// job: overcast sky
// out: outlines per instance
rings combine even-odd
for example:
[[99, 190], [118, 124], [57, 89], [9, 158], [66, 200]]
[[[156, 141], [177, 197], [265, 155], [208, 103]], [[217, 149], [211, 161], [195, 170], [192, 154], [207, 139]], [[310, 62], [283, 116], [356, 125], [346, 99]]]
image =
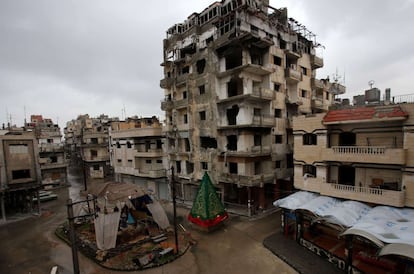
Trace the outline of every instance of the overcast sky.
[[[163, 120], [164, 116], [159, 103], [163, 98], [163, 90], [158, 86], [162, 76], [162, 41], [165, 37], [165, 31], [171, 26], [182, 21], [193, 12], [200, 12], [214, 1], [192, 1], [176, 0], [172, 1], [102, 0], [77, 1], [73, 0], [0, 0], [0, 123], [7, 123], [11, 116], [13, 124], [23, 125], [24, 115], [29, 119], [31, 114], [41, 114], [58, 122], [62, 127], [69, 121], [86, 112], [94, 118], [102, 113], [123, 118], [123, 108], [127, 116], [158, 116]], [[326, 48], [320, 53], [324, 59], [325, 67], [318, 70], [318, 78], [333, 77], [336, 73], [347, 87], [347, 98], [359, 94], [369, 87], [368, 82], [372, 79], [380, 90], [391, 87], [393, 95], [414, 93], [412, 82], [414, 63], [414, 0], [363, 0], [334, 1], [330, 0], [285, 0], [281, 1], [271, 0], [270, 5], [276, 8], [287, 7], [289, 16], [304, 24], [308, 29], [317, 35], [317, 41]]]

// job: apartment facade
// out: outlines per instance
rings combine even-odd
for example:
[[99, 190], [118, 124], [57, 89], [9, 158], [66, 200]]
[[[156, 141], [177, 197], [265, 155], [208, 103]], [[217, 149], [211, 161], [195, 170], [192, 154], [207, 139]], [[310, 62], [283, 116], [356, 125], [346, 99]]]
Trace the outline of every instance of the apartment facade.
[[52, 120], [47, 118], [43, 118], [42, 115], [31, 115], [31, 119], [30, 123], [26, 123], [26, 128], [34, 131], [38, 143], [39, 155], [39, 162], [41, 170], [42, 182], [43, 189], [44, 188], [67, 184], [67, 169], [68, 165], [66, 160], [61, 131], [58, 124], [54, 124]]
[[132, 183], [140, 185], [145, 189], [151, 190], [152, 194], [159, 199], [169, 199], [168, 183], [166, 180], [167, 174], [167, 170], [163, 163], [164, 155], [164, 139], [162, 131], [162, 125], [156, 116], [145, 118], [131, 117], [123, 121], [112, 122], [110, 133], [110, 151], [111, 165], [114, 171], [114, 177], [115, 181]]
[[182, 23], [176, 24], [167, 30], [167, 37], [164, 41], [164, 77], [159, 84], [164, 90], [165, 100], [160, 104], [165, 113], [166, 120], [164, 131], [166, 137], [167, 165], [174, 168], [180, 185], [178, 195], [185, 201], [193, 201], [204, 171], [208, 172], [226, 206], [232, 205], [243, 208], [250, 216], [257, 210], [269, 207], [280, 191], [292, 185], [293, 165], [293, 152], [292, 117], [299, 114], [309, 114], [327, 111], [337, 95], [345, 92], [345, 87], [328, 79], [315, 79], [316, 69], [323, 67], [323, 59], [316, 55], [317, 43], [313, 34], [294, 19], [288, 18], [286, 9], [276, 9], [268, 5], [268, 1], [242, 0], [224, 0], [212, 4], [200, 13], [193, 13]]
[[[2, 219], [6, 221], [6, 214], [16, 212], [31, 212], [36, 207], [32, 201], [34, 197], [37, 197], [39, 202], [39, 195], [38, 191], [41, 186], [41, 174], [38, 157], [38, 144], [34, 132], [25, 131], [22, 129], [17, 130], [0, 130], [0, 202]], [[40, 209], [39, 204], [36, 208]]]
[[414, 104], [406, 100], [399, 100], [403, 103], [387, 101], [372, 105], [354, 106], [341, 109], [334, 109], [325, 114], [319, 114], [293, 117], [294, 148], [294, 186], [298, 189], [319, 193], [327, 196], [363, 202], [375, 205], [385, 205], [397, 207], [414, 207]]

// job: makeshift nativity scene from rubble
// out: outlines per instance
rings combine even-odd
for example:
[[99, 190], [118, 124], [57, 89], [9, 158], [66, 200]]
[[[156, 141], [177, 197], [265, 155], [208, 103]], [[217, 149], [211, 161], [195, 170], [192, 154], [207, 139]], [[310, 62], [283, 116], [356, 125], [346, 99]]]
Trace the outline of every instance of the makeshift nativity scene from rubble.
[[[142, 267], [151, 263], [156, 259], [168, 254], [172, 255], [175, 250], [175, 245], [169, 239], [172, 232], [169, 221], [165, 212], [160, 203], [148, 194], [144, 192], [142, 188], [134, 184], [109, 182], [94, 189], [90, 190], [88, 195], [93, 195], [96, 199], [96, 204], [94, 205], [95, 215], [92, 225], [87, 229], [79, 231], [79, 236], [82, 241], [96, 242], [96, 255], [95, 259], [99, 261], [104, 261], [115, 255], [130, 249], [136, 249], [140, 246], [141, 250], [135, 250], [136, 258], [133, 260], [136, 266]], [[83, 205], [79, 210], [77, 216], [83, 216], [82, 211], [88, 211], [90, 206]]]
[[188, 216], [188, 220], [196, 225], [201, 229], [205, 231], [209, 231], [213, 230], [217, 228], [228, 218], [228, 214], [225, 209], [223, 204], [219, 198], [213, 185], [208, 174], [206, 172], [203, 177], [197, 194], [195, 199], [191, 210]]

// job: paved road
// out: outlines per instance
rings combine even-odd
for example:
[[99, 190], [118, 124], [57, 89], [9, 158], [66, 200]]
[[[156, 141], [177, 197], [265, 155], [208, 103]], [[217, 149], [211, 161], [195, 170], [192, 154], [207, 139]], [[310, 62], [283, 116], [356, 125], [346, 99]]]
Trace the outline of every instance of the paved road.
[[[186, 273], [190, 274], [211, 273], [296, 273], [292, 268], [264, 247], [262, 241], [276, 231], [280, 219], [274, 214], [255, 221], [244, 220], [239, 217], [231, 217], [227, 225], [222, 229], [209, 234], [190, 229], [185, 221], [184, 225], [191, 230], [193, 238], [198, 242], [187, 253], [173, 262], [157, 268], [146, 270], [145, 274], [168, 273]], [[27, 273], [36, 274], [47, 274], [53, 265], [58, 265], [61, 274], [67, 274], [72, 273], [72, 264], [71, 249], [54, 235], [54, 229], [66, 219], [66, 201], [69, 196], [76, 195], [83, 186], [80, 175], [70, 177], [72, 187], [55, 190], [59, 196], [58, 200], [42, 203], [42, 216], [32, 216], [23, 220], [6, 224], [0, 226], [0, 273], [17, 274]], [[81, 273], [87, 274], [108, 273], [126, 273], [107, 270], [100, 267], [80, 254], [79, 258]], [[179, 208], [178, 214], [184, 216], [188, 213], [188, 209]]]

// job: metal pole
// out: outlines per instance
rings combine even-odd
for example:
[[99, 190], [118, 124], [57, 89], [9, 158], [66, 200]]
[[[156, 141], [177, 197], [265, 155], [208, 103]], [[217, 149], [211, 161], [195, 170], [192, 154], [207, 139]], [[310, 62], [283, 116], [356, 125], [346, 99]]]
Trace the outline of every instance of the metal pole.
[[77, 249], [76, 242], [75, 232], [74, 223], [74, 219], [73, 208], [72, 199], [68, 199], [67, 202], [67, 210], [69, 226], [69, 230], [70, 238], [72, 249], [73, 268], [73, 272], [74, 274], [78, 274], [80, 273], [79, 269], [79, 265]]
[[174, 167], [171, 167], [172, 173], [171, 181], [173, 201], [173, 209], [174, 221], [173, 219], [174, 225], [175, 242], [177, 254], [179, 253], [178, 240], [177, 227], [176, 218], [177, 220], [176, 207], [176, 193], [175, 184], [174, 171]]

